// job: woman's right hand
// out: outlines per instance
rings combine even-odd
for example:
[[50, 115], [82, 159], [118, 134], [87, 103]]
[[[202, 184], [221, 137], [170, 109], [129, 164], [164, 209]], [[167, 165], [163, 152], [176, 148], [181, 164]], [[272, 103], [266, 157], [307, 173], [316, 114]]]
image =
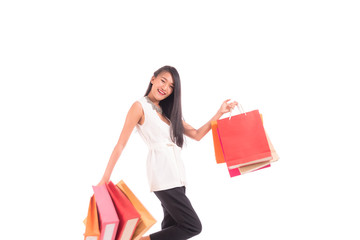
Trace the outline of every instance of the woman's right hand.
[[109, 180], [105, 180], [103, 177], [101, 180], [97, 185], [98, 186], [102, 185], [109, 182]]
[[238, 104], [238, 103], [239, 102], [235, 101], [229, 103], [230, 99], [228, 99], [224, 101], [221, 106], [218, 112], [221, 114], [227, 113], [233, 110], [235, 106], [239, 105]]

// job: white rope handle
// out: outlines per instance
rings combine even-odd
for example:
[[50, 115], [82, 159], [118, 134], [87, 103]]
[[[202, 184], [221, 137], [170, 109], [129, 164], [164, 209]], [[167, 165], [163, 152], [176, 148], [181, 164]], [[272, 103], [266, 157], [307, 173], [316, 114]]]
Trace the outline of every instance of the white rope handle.
[[[237, 104], [239, 105], [236, 105], [238, 110], [239, 110], [240, 114], [243, 113], [246, 115], [246, 113], [243, 108], [241, 104]], [[230, 109], [230, 113], [229, 120], [231, 120], [232, 114], [232, 109]], [[241, 111], [240, 109], [241, 107]]]

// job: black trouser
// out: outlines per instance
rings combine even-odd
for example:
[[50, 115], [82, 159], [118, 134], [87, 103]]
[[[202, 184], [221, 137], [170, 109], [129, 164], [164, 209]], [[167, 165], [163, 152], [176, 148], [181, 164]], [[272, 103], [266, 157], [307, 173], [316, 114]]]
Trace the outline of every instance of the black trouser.
[[189, 200], [185, 194], [185, 187], [178, 187], [171, 189], [162, 191], [158, 191], [154, 192], [161, 202], [163, 208], [164, 214], [164, 218], [161, 225], [162, 229], [161, 231], [154, 233], [150, 235], [151, 240], [181, 240], [188, 239], [200, 233], [202, 229], [202, 226], [200, 221]]

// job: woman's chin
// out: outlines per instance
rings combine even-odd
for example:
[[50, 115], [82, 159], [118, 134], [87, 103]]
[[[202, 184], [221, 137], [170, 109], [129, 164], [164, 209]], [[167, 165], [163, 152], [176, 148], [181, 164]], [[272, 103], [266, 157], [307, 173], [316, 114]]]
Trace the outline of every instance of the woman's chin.
[[158, 94], [157, 95], [156, 97], [158, 101], [160, 101], [165, 99], [169, 96], [166, 95]]

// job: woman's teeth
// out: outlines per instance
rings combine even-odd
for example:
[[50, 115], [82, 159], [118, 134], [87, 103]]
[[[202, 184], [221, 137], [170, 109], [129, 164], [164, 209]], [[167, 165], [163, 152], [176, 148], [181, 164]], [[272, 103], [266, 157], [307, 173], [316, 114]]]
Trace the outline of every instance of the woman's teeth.
[[165, 95], [166, 93], [160, 90], [157, 91], [162, 95]]

